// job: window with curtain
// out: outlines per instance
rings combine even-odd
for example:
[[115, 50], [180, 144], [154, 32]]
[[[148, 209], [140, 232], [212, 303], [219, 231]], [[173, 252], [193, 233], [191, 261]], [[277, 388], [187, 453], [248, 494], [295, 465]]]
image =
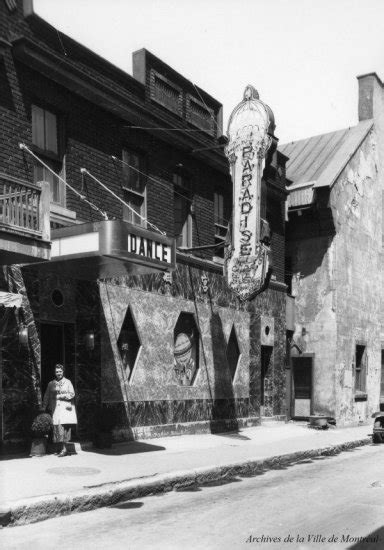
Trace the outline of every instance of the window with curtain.
[[176, 240], [176, 247], [192, 247], [192, 226], [191, 205], [191, 201], [187, 198], [184, 197], [179, 194], [175, 193], [174, 198], [174, 232]]
[[123, 150], [122, 155], [123, 165], [123, 181], [122, 185], [124, 192], [124, 199], [131, 208], [123, 207], [123, 219], [128, 222], [139, 226], [146, 227], [146, 222], [141, 218], [146, 218], [146, 187], [145, 164], [144, 156], [137, 152], [128, 150]]
[[192, 216], [191, 212], [192, 198], [192, 193], [191, 180], [188, 174], [182, 169], [178, 170], [173, 173], [172, 180], [174, 187], [174, 232], [177, 247], [192, 247], [193, 238], [192, 237]]
[[[64, 176], [64, 171], [63, 160], [60, 154], [58, 127], [57, 115], [48, 110], [36, 105], [32, 105], [32, 143], [37, 153], [48, 166], [57, 174]], [[39, 184], [39, 182], [45, 181], [49, 183], [51, 194], [51, 202], [59, 205], [65, 207], [65, 185], [51, 172], [36, 161], [34, 168], [34, 183]]]

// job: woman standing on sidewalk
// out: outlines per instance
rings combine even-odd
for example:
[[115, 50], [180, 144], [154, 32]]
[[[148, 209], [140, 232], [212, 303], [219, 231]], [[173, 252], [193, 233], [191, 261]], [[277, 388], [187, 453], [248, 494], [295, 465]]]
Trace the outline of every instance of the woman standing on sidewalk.
[[77, 423], [77, 419], [74, 401], [75, 394], [71, 380], [64, 378], [64, 367], [60, 364], [55, 364], [55, 379], [48, 384], [43, 401], [43, 407], [51, 412], [53, 421], [53, 441], [59, 445], [59, 457], [67, 456], [68, 452], [66, 445], [71, 437], [71, 426]]

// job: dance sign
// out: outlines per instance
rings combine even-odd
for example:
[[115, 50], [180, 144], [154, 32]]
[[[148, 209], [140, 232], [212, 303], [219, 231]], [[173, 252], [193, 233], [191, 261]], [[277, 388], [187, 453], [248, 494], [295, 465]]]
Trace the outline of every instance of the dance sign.
[[268, 272], [269, 264], [269, 247], [260, 241], [261, 220], [260, 216], [261, 194], [261, 181], [263, 173], [265, 156], [272, 142], [268, 130], [270, 125], [269, 108], [259, 100], [258, 92], [251, 86], [247, 86], [245, 90], [243, 100], [233, 111], [229, 120], [227, 133], [229, 141], [225, 151], [230, 163], [233, 186], [233, 205], [231, 242], [226, 251], [225, 260], [225, 270], [228, 284], [241, 300], [249, 299], [262, 289]]

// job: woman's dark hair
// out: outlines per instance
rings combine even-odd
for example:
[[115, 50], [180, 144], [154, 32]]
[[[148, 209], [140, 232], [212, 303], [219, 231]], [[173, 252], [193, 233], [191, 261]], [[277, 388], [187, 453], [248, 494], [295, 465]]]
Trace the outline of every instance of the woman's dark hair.
[[59, 369], [60, 369], [64, 372], [62, 373], [65, 373], [65, 369], [63, 365], [59, 363], [57, 363], [56, 365], [55, 363], [54, 370]]

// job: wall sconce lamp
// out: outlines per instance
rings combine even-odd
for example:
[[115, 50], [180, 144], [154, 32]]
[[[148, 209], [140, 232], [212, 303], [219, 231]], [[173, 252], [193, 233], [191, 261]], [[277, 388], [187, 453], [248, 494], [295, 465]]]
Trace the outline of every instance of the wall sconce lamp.
[[85, 348], [89, 351], [90, 351], [94, 350], [95, 344], [95, 335], [93, 330], [88, 330], [85, 334], [84, 340], [85, 346]]
[[27, 345], [28, 347], [28, 328], [27, 326], [22, 324], [22, 325], [19, 326], [18, 332], [18, 336], [19, 344], [26, 347]]

